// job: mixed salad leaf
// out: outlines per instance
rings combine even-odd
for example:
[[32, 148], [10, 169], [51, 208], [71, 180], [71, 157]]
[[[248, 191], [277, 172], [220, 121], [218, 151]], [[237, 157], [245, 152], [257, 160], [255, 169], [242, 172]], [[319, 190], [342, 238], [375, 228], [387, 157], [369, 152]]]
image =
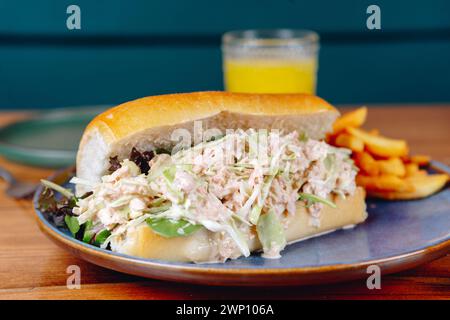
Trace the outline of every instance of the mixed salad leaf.
[[[99, 247], [103, 245], [106, 240], [111, 234], [109, 230], [94, 225], [91, 219], [81, 224], [78, 222], [78, 217], [73, 214], [73, 210], [77, 205], [78, 199], [84, 199], [92, 195], [92, 191], [86, 193], [78, 198], [74, 194], [71, 190], [63, 187], [51, 181], [43, 179], [40, 181], [45, 187], [38, 201], [38, 209], [43, 213], [47, 220], [57, 227], [66, 229], [71, 233], [73, 237], [86, 243], [89, 243]], [[146, 151], [142, 152], [133, 147], [130, 156], [130, 161], [132, 161], [139, 167], [141, 171], [146, 172], [151, 168], [148, 163], [154, 156], [156, 152], [150, 151]], [[122, 165], [117, 156], [109, 158], [110, 166], [108, 170], [111, 172], [118, 170]], [[158, 151], [162, 153], [167, 153], [166, 150], [159, 149]], [[157, 209], [155, 212], [159, 212]]]

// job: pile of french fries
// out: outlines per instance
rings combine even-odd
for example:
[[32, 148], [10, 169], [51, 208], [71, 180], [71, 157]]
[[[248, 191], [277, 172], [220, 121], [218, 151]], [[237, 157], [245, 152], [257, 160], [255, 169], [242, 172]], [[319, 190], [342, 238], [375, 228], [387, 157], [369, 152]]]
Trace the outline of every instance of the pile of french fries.
[[352, 157], [359, 170], [356, 180], [357, 184], [365, 188], [370, 196], [394, 200], [418, 199], [426, 197], [442, 189], [448, 181], [449, 177], [446, 173], [430, 174], [424, 169], [430, 164], [430, 157], [423, 155], [409, 155], [409, 149], [406, 140], [393, 139], [382, 136], [377, 129], [368, 131], [360, 128], [366, 121], [368, 111], [366, 107], [361, 107], [340, 117], [334, 124], [332, 134], [327, 135], [327, 142], [334, 146], [347, 148], [352, 150]]

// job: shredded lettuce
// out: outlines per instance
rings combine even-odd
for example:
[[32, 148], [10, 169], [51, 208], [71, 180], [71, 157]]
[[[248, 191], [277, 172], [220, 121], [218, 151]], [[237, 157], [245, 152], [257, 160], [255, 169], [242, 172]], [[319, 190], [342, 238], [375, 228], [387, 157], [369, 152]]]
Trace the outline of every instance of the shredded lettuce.
[[159, 198], [152, 200], [149, 205], [151, 206], [149, 207], [156, 207], [160, 206], [166, 201], [167, 201], [166, 199], [162, 198]]
[[58, 192], [68, 199], [76, 198], [75, 197], [75, 196], [70, 190], [63, 187], [53, 182], [43, 179], [41, 179], [41, 183], [48, 188]]
[[299, 141], [302, 142], [307, 142], [309, 138], [306, 132], [302, 132], [299, 136]]
[[254, 205], [251, 211], [250, 212], [249, 217], [249, 221], [254, 225], [258, 224], [257, 223], [262, 210], [262, 206], [260, 205]]
[[299, 200], [304, 201], [308, 204], [306, 206], [308, 207], [315, 203], [322, 203], [329, 206], [333, 208], [337, 208], [336, 204], [333, 202], [329, 200], [312, 194], [304, 193], [299, 193]]
[[89, 181], [85, 179], [83, 179], [76, 177], [72, 177], [70, 181], [69, 182], [73, 184], [76, 184], [88, 186], [88, 187], [93, 188], [96, 184], [96, 183]]
[[94, 209], [90, 209], [84, 212], [80, 215], [77, 217], [79, 225], [83, 224], [89, 220], [93, 218], [93, 217], [97, 212], [97, 210], [93, 208]]
[[125, 195], [110, 203], [109, 206], [114, 208], [119, 207], [120, 207], [129, 203], [134, 197], [133, 195]]
[[161, 218], [147, 218], [146, 221], [147, 225], [156, 233], [161, 236], [168, 238], [183, 236], [187, 236], [199, 230], [202, 226], [197, 224], [193, 224], [186, 220], [182, 219], [176, 220]]
[[166, 168], [162, 173], [165, 178], [166, 178], [169, 183], [173, 183], [175, 178], [176, 171], [176, 167], [175, 166], [171, 166], [167, 168]]
[[268, 197], [271, 186], [275, 175], [272, 175], [265, 178], [266, 181], [264, 183], [257, 203], [251, 211], [250, 213], [249, 220], [252, 223], [256, 225], [267, 197]]
[[254, 189], [251, 195], [247, 200], [245, 204], [240, 208], [237, 214], [240, 216], [247, 216], [248, 213], [251, 209], [251, 207], [256, 200], [258, 196], [261, 191], [262, 187], [261, 185], [257, 185]]
[[154, 206], [147, 210], [146, 211], [147, 213], [154, 214], [167, 211], [168, 210], [171, 208], [171, 205], [169, 204], [166, 205]]
[[262, 245], [265, 254], [269, 254], [279, 255], [279, 252], [284, 249], [287, 243], [283, 227], [277, 216], [273, 210], [271, 210], [267, 213], [261, 215], [258, 221], [257, 227], [257, 231], [258, 237]]
[[250, 251], [247, 242], [242, 234], [239, 230], [234, 224], [233, 220], [230, 220], [230, 223], [220, 223], [210, 220], [203, 220], [199, 222], [204, 226], [204, 227], [212, 232], [219, 232], [224, 231], [234, 240], [240, 251], [246, 258], [250, 255]]
[[231, 212], [232, 217], [236, 219], [236, 220], [245, 224], [249, 226], [253, 226], [252, 225], [250, 222], [236, 214], [237, 213]]
[[229, 225], [225, 225], [225, 229], [233, 240], [235, 241], [242, 254], [247, 258], [250, 254], [250, 250], [248, 246], [248, 244], [245, 237], [236, 225], [235, 226], [234, 220], [230, 220], [230, 221]]
[[332, 171], [334, 168], [336, 160], [336, 155], [332, 153], [329, 153], [324, 160], [324, 163], [325, 167], [328, 171]]
[[142, 173], [140, 169], [134, 162], [127, 159], [126, 159], [121, 162], [122, 167], [127, 167], [132, 176], [136, 176]]
[[167, 187], [171, 193], [175, 196], [178, 202], [182, 201], [184, 197], [183, 193], [176, 188], [173, 183], [175, 178], [175, 174], [176, 170], [174, 166], [170, 166], [170, 167], [163, 170], [162, 174], [166, 182]]
[[352, 150], [345, 148], [333, 147], [335, 146], [328, 145], [330, 154], [331, 153], [338, 153], [343, 154], [349, 156], [352, 154]]

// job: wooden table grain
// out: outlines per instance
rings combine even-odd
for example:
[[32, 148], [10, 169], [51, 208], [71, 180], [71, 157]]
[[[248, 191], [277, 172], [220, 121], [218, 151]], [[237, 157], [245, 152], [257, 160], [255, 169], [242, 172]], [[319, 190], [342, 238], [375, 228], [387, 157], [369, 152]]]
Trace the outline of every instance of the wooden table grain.
[[[144, 279], [138, 277], [122, 274], [87, 263], [72, 256], [58, 247], [43, 235], [38, 229], [30, 201], [14, 201], [3, 194], [4, 183], [0, 181], [0, 299], [244, 299], [248, 298], [253, 299], [450, 299], [450, 254], [444, 257], [414, 269], [396, 274], [383, 276], [380, 290], [368, 290], [364, 280], [338, 284], [302, 287], [274, 288], [270, 289], [199, 286]], [[450, 105], [432, 105], [406, 106], [370, 106], [366, 128], [378, 128], [384, 135], [408, 139], [412, 153], [422, 153], [431, 155], [435, 159], [450, 165]], [[36, 181], [51, 174], [51, 170], [27, 167], [0, 159], [0, 165], [12, 171], [18, 178], [31, 181]], [[68, 275], [66, 271], [69, 265], [78, 265], [81, 270], [81, 289], [68, 289], [66, 283]], [[0, 126], [26, 115], [22, 113], [5, 113], [0, 113]]]

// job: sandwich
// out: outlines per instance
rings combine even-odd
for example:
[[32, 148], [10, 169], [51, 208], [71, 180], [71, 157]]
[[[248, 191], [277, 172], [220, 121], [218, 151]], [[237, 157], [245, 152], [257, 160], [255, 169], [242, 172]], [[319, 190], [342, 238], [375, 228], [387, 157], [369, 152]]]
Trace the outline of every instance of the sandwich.
[[189, 262], [222, 262], [259, 252], [266, 258], [279, 258], [284, 248], [291, 243], [340, 229], [353, 227], [367, 219], [364, 190], [355, 184], [357, 169], [350, 158], [351, 150], [330, 146], [322, 140], [340, 114], [335, 108], [319, 97], [300, 94], [242, 94], [219, 92], [197, 92], [147, 97], [122, 104], [97, 116], [87, 127], [82, 137], [77, 155], [76, 176], [70, 181], [76, 185], [75, 203], [68, 219], [69, 223], [75, 222], [79, 227], [75, 231], [82, 240], [123, 254], [145, 258]]

